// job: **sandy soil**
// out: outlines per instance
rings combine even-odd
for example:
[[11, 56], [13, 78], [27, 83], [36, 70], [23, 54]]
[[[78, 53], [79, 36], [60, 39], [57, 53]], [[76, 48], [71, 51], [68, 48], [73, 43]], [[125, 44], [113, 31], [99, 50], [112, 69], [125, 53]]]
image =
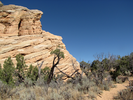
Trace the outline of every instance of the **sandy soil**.
[[[126, 86], [129, 86], [129, 81], [127, 81], [121, 84], [115, 84], [116, 86], [116, 88], [111, 88], [110, 91], [103, 91], [102, 95], [101, 96], [100, 98], [98, 95], [97, 100], [113, 100], [113, 97], [117, 95], [117, 93], [123, 89], [126, 89]], [[129, 77], [129, 80], [133, 80], [133, 77]]]

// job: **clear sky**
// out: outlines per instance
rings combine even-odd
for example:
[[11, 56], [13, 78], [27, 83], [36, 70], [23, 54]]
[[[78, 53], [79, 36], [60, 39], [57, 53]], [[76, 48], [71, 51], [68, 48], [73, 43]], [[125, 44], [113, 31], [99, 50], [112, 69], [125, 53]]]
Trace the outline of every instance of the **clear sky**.
[[24, 6], [30, 9], [37, 9], [43, 11], [43, 15], [41, 19], [42, 27], [42, 29], [56, 35], [62, 36], [63, 38], [63, 42], [66, 46], [67, 49], [79, 62], [83, 60], [87, 62], [89, 61], [93, 61], [95, 59], [93, 55], [104, 53], [106, 56], [109, 52], [111, 54], [123, 56], [130, 54], [133, 50], [133, 0], [4, 0], [2, 1], [4, 5], [12, 4]]

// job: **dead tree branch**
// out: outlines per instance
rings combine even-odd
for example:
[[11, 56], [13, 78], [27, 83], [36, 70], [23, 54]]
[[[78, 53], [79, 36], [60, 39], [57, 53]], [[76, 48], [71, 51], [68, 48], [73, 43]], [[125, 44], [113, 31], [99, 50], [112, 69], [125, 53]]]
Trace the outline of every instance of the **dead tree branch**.
[[[54, 57], [53, 64], [53, 65], [50, 72], [47, 82], [48, 85], [51, 81], [53, 77], [54, 69], [57, 65], [58, 63], [59, 65], [59, 62], [61, 58], [59, 56], [59, 54], [57, 57]], [[56, 62], [56, 64], [54, 64], [56, 58], [59, 60]]]
[[78, 71], [78, 70], [74, 72], [71, 76], [65, 73], [62, 71], [56, 66], [56, 67], [59, 71], [67, 76], [67, 78], [72, 78], [74, 80], [76, 79], [72, 77], [72, 75]]

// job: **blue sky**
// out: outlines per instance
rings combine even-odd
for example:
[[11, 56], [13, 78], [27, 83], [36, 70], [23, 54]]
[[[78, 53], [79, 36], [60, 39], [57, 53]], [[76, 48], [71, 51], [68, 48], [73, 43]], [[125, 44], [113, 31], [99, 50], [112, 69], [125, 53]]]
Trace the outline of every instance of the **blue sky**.
[[87, 62], [89, 61], [93, 61], [95, 59], [93, 55], [104, 53], [106, 56], [109, 52], [111, 54], [123, 56], [130, 54], [133, 50], [133, 0], [36, 0], [3, 0], [3, 4], [8, 5], [8, 4], [12, 4], [24, 6], [30, 9], [37, 9], [43, 11], [43, 15], [41, 19], [42, 27], [43, 30], [48, 31], [53, 34], [58, 35], [63, 37], [63, 41], [66, 46], [67, 49], [79, 62], [83, 60]]

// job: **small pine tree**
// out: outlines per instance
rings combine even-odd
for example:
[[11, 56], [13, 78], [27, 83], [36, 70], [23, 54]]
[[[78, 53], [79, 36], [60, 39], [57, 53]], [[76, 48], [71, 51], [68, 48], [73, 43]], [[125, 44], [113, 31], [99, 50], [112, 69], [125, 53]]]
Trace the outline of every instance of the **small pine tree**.
[[[60, 49], [55, 49], [53, 52], [52, 50], [50, 54], [54, 54], [53, 64], [51, 69], [47, 80], [47, 84], [49, 84], [53, 78], [54, 74], [54, 68], [58, 65], [61, 58], [64, 58], [64, 52], [61, 52]], [[57, 62], [55, 63], [56, 58], [57, 58]]]
[[52, 50], [50, 54], [53, 54], [59, 58], [59, 59], [64, 58], [64, 52], [61, 52], [60, 49], [55, 49], [53, 52]]
[[24, 81], [24, 79], [26, 76], [25, 72], [24, 72], [27, 68], [27, 64], [26, 66], [24, 58], [21, 54], [17, 54], [19, 55], [16, 55], [17, 66], [16, 67], [16, 76], [18, 76], [18, 80], [20, 83]]
[[45, 82], [48, 78], [48, 76], [50, 72], [50, 68], [46, 66], [45, 68], [41, 70], [41, 72], [44, 76], [44, 80]]
[[31, 64], [27, 72], [27, 77], [30, 78], [32, 77], [32, 73], [33, 67]]
[[3, 66], [2, 76], [2, 80], [5, 84], [6, 83], [10, 85], [14, 85], [14, 82], [13, 75], [15, 71], [14, 65], [11, 59], [11, 57], [7, 57], [9, 58], [5, 60]]
[[32, 72], [32, 81], [37, 81], [38, 77], [38, 68], [35, 66]]
[[27, 72], [27, 78], [29, 78], [33, 81], [35, 81], [33, 82], [37, 81], [38, 77], [38, 69], [35, 65], [35, 67], [32, 65], [31, 64]]

